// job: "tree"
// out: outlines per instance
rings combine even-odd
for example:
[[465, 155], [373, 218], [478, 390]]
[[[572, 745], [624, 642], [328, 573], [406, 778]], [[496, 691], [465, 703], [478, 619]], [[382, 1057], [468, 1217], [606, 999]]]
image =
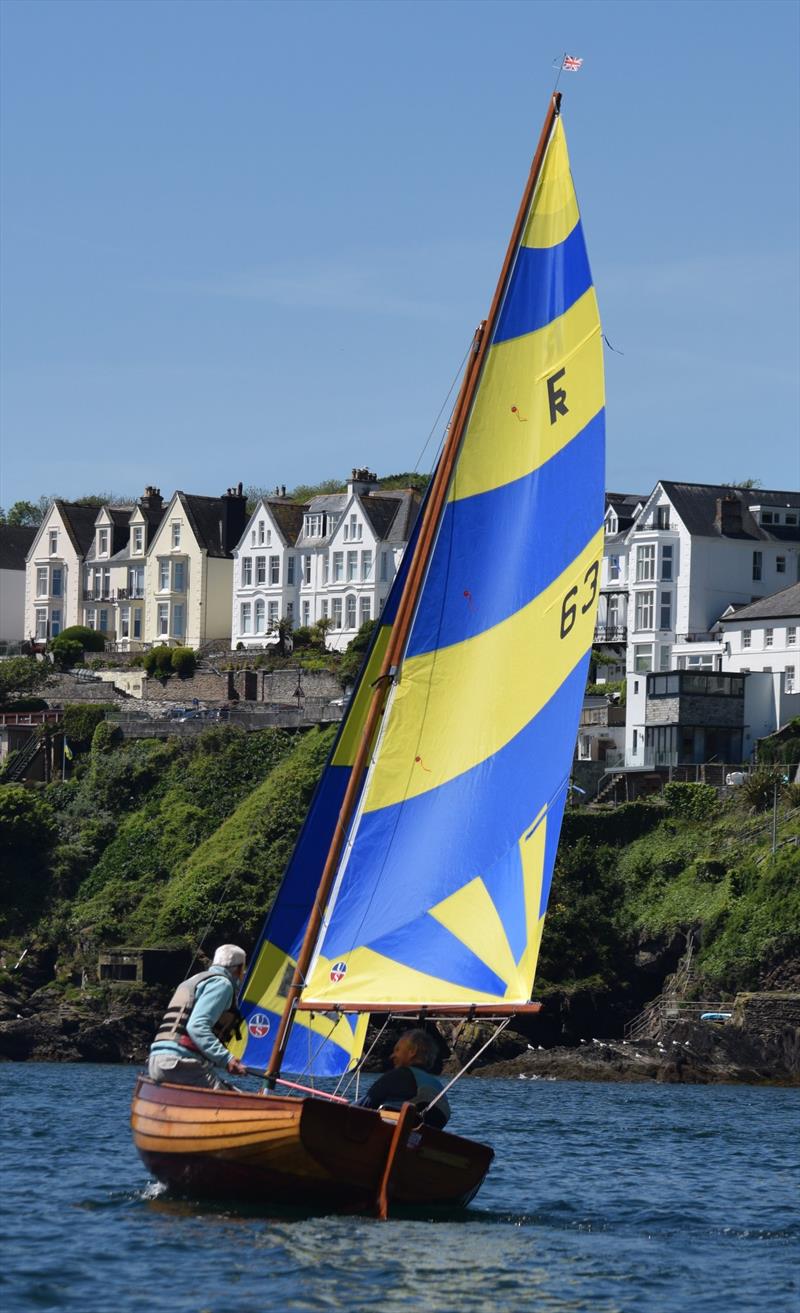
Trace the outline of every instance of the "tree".
[[42, 498], [36, 503], [26, 500], [19, 500], [12, 505], [7, 513], [3, 513], [1, 522], [6, 524], [10, 527], [32, 527], [37, 526], [42, 522], [48, 501], [42, 507]]
[[293, 631], [293, 623], [291, 618], [287, 616], [283, 616], [278, 621], [275, 627], [278, 637], [278, 649], [281, 656], [286, 655], [291, 650], [290, 643]]
[[51, 672], [49, 665], [29, 657], [14, 657], [0, 661], [0, 706], [11, 701], [28, 696], [47, 685]]
[[312, 633], [314, 640], [325, 651], [327, 635], [333, 624], [332, 618], [328, 616], [322, 616], [312, 628]]

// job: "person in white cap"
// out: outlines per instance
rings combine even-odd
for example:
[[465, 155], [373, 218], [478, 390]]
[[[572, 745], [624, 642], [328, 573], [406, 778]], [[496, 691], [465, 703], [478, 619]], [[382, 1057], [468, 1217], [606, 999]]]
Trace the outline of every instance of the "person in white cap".
[[148, 1074], [156, 1083], [168, 1082], [219, 1089], [227, 1085], [220, 1075], [223, 1070], [233, 1074], [245, 1074], [245, 1069], [239, 1060], [233, 1057], [222, 1041], [233, 1033], [238, 1015], [234, 1006], [237, 990], [245, 972], [246, 956], [243, 948], [226, 943], [216, 950], [211, 968], [184, 980], [174, 992], [150, 1050]]

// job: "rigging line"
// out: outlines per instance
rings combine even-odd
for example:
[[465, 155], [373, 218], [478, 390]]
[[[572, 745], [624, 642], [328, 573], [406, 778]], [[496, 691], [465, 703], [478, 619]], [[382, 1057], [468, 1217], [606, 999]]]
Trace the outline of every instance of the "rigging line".
[[340, 1017], [337, 1015], [328, 1034], [321, 1037], [317, 1047], [312, 1053], [311, 1046], [312, 1031], [310, 1024], [307, 1028], [308, 1032], [308, 1049], [309, 1055], [306, 1067], [299, 1073], [300, 1077], [304, 1077], [309, 1074], [313, 1084], [314, 1074], [312, 1069], [317, 1057], [325, 1046], [330, 1040], [336, 1028], [339, 1023]]
[[429, 1111], [439, 1100], [443, 1098], [446, 1094], [466, 1072], [482, 1053], [496, 1040], [498, 1036], [510, 1023], [513, 1017], [509, 1016], [503, 1020], [483, 1046], [477, 1051], [454, 1077], [443, 1088], [426, 1107], [425, 1112]]
[[227, 893], [229, 886], [233, 879], [235, 872], [232, 872], [229, 876], [214, 908], [212, 913], [211, 918], [196, 945], [191, 963], [184, 977], [184, 980], [188, 979], [197, 960], [200, 952], [211, 930], [223, 901]]
[[343, 1071], [333, 1093], [338, 1094], [341, 1086], [347, 1075], [350, 1079], [341, 1093], [345, 1096], [353, 1080], [358, 1078], [359, 1073], [370, 1056], [392, 1019], [391, 1014], [388, 1014], [380, 1030], [374, 1039], [368, 1051], [362, 1055], [351, 1072]]
[[463, 358], [453, 379], [449, 389], [421, 451], [413, 468], [414, 472], [418, 471], [426, 450], [437, 428], [458, 381], [461, 376], [470, 353], [472, 343], [471, 339]]

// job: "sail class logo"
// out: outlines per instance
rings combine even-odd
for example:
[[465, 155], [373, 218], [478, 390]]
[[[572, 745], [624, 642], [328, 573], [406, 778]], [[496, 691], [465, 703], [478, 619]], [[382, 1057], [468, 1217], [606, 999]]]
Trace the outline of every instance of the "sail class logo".
[[248, 1024], [248, 1031], [253, 1038], [260, 1039], [267, 1035], [270, 1029], [270, 1019], [265, 1013], [256, 1012], [251, 1015]]
[[346, 973], [347, 969], [347, 965], [345, 961], [340, 961], [332, 965], [330, 972], [330, 978], [333, 983], [339, 983]]

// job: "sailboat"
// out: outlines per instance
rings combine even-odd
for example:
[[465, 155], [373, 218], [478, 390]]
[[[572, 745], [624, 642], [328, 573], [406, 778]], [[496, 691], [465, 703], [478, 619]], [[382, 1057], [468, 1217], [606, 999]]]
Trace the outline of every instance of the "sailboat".
[[[604, 385], [600, 321], [568, 156], [558, 93], [551, 98], [488, 318], [476, 331], [436, 471], [300, 837], [256, 949], [240, 1000], [247, 1033], [236, 1054], [265, 1080], [260, 1093], [189, 1088], [138, 1080], [132, 1107], [133, 1140], [155, 1177], [181, 1191], [337, 1209], [375, 1209], [384, 1218], [394, 1204], [466, 1204], [477, 1193], [494, 1156], [490, 1146], [425, 1124], [411, 1104], [374, 1111], [350, 1100], [340, 1084], [358, 1073], [370, 1014], [419, 1019], [494, 1017], [500, 1026], [515, 1014], [538, 1010], [531, 993], [567, 789], [595, 622], [603, 535], [604, 471]], [[316, 1077], [340, 1077], [337, 1093], [313, 1085]]]

